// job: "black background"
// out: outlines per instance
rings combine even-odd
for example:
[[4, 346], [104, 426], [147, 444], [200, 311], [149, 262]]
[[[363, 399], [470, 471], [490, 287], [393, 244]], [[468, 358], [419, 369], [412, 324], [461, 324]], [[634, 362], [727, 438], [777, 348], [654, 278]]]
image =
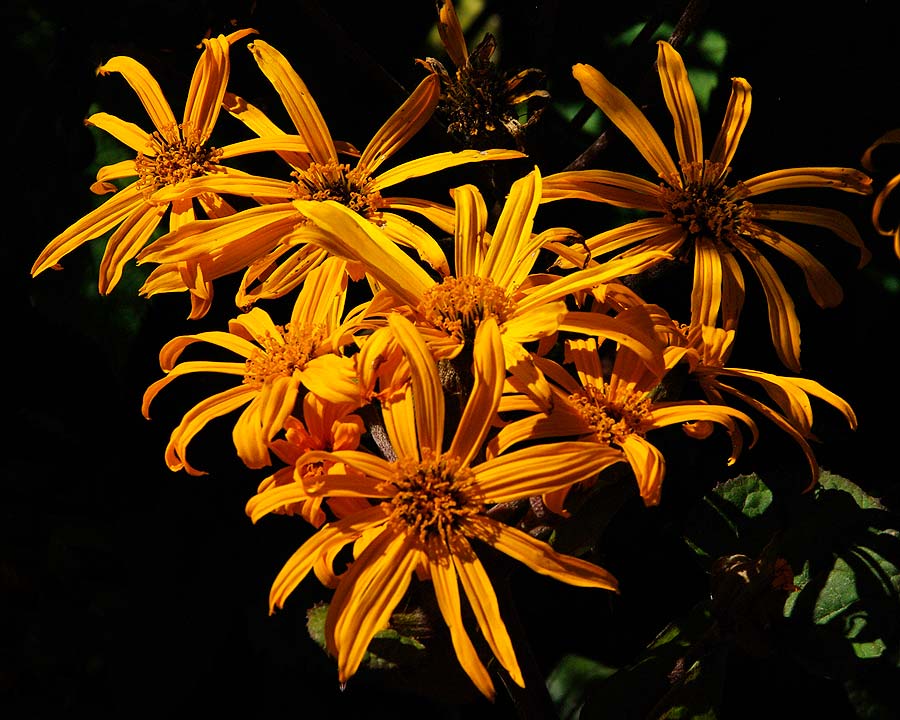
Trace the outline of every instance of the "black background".
[[[197, 478], [168, 472], [162, 458], [167, 435], [186, 407], [161, 400], [151, 423], [140, 417], [140, 394], [159, 374], [157, 351], [171, 337], [191, 330], [184, 296], [137, 300], [132, 285], [98, 298], [93, 260], [85, 246], [65, 260], [65, 272], [28, 276], [32, 261], [48, 241], [89, 209], [94, 142], [82, 123], [95, 102], [114, 111], [134, 100], [119, 77], [95, 78], [95, 67], [115, 54], [130, 54], [148, 65], [166, 90], [185, 92], [201, 36], [248, 24], [287, 55], [309, 86], [334, 134], [362, 146], [423, 74], [412, 59], [421, 56], [436, 14], [431, 0], [401, 3], [161, 2], [100, 3], [92, 0], [75, 4], [5, 2], [4, 85], [6, 231], [2, 242], [7, 370], [0, 517], [0, 705], [11, 719], [81, 711], [130, 717], [177, 711], [289, 712], [292, 716], [375, 717], [514, 717], [502, 696], [494, 707], [468, 694], [431, 700], [364, 670], [341, 693], [333, 664], [306, 635], [304, 608], [320, 595], [313, 578], [293, 595], [285, 610], [269, 618], [266, 598], [271, 579], [308, 531], [275, 518], [252, 525], [242, 510], [254, 487], [225, 447], [199, 435], [195, 451], [211, 474]], [[742, 75], [753, 85], [753, 113], [734, 163], [738, 176], [804, 164], [857, 166], [866, 147], [885, 131], [900, 126], [897, 47], [900, 31], [888, 2], [847, 1], [831, 4], [764, 0], [750, 3], [709, 2], [699, 27], [719, 29], [729, 41], [722, 77]], [[803, 325], [803, 372], [849, 400], [861, 421], [855, 434], [828, 408], [817, 415], [819, 462], [896, 506], [896, 339], [900, 261], [868, 222], [868, 198], [827, 198], [852, 215], [875, 256], [867, 268], [856, 270], [854, 253], [833, 237], [819, 247], [847, 293], [840, 308], [821, 311], [799, 292], [795, 296]], [[636, 512], [630, 536], [632, 565], [621, 565], [620, 626], [573, 637], [567, 619], [608, 602], [605, 595], [545, 582], [522, 569], [523, 615], [546, 670], [565, 650], [588, 652], [607, 641], [609, 658], [626, 659], [678, 612], [702, 577], [681, 574], [682, 560], [663, 547], [651, 518]], [[486, 2], [503, 16], [502, 64], [546, 69], [554, 98], [579, 98], [569, 70], [574, 62], [590, 62], [629, 92], [652, 70], [653, 48], [611, 50], [607, 39], [656, 13], [674, 23], [683, 3]], [[826, 681], [785, 677], [776, 664], [745, 669], [747, 681], [794, 694], [786, 714], [802, 707], [848, 713]], [[559, 170], [590, 142], [551, 117], [537, 142], [543, 172]], [[245, 58], [234, 64], [237, 90], [264, 104], [269, 86]], [[745, 469], [792, 463], [770, 445], [747, 455]], [[711, 97], [710, 122], [718, 124], [728, 94], [725, 81]], [[765, 319], [748, 326], [747, 336], [766, 345]], [[228, 317], [226, 290], [220, 303], [206, 327]], [[447, 142], [431, 127], [421, 142]], [[630, 634], [628, 617], [642, 622]]]

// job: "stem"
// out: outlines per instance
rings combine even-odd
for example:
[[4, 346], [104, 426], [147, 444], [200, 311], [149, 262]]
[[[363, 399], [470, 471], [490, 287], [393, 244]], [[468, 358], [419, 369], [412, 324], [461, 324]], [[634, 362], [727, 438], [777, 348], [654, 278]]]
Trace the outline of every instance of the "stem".
[[521, 720], [551, 720], [559, 717], [546, 685], [546, 680], [535, 656], [516, 608], [509, 581], [509, 571], [500, 574], [494, 584], [506, 627], [511, 639], [525, 684], [524, 688], [515, 683], [504, 669], [498, 665], [497, 669], [503, 683], [515, 707], [517, 716]]
[[[688, 0], [688, 1], [668, 40], [671, 45], [676, 48], [682, 44], [698, 24], [710, 1], [711, 0]], [[597, 158], [609, 145], [610, 139], [609, 130], [604, 130], [590, 146], [586, 149], [565, 168], [566, 171], [581, 170], [593, 167]], [[631, 49], [642, 47], [657, 30], [661, 20], [654, 18], [646, 24], [640, 33], [631, 44]], [[597, 107], [592, 102], [583, 106], [572, 122], [573, 126], [580, 127]], [[647, 74], [640, 85], [644, 86], [651, 75]]]

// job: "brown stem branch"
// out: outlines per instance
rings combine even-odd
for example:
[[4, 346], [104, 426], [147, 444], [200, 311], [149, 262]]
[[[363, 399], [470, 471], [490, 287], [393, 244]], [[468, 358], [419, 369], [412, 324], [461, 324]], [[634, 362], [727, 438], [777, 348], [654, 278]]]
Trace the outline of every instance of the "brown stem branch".
[[[688, 0], [668, 40], [673, 47], [679, 47], [696, 27], [709, 4], [710, 0]], [[586, 149], [565, 168], [566, 171], [581, 170], [593, 167], [598, 156], [609, 147], [610, 137], [610, 130], [604, 130], [590, 146]], [[652, 22], [648, 22], [631, 45], [631, 49], [642, 47], [657, 30], [661, 20], [654, 18]], [[583, 107], [572, 123], [577, 123], [580, 128], [596, 107], [592, 103]], [[579, 120], [584, 111], [588, 113], [583, 119]]]

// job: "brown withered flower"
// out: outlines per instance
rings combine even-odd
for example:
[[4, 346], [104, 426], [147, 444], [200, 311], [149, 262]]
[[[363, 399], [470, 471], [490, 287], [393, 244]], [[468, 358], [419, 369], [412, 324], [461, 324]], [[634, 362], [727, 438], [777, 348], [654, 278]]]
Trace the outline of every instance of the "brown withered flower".
[[508, 145], [511, 137], [517, 150], [524, 151], [525, 133], [539, 118], [550, 97], [549, 93], [542, 87], [545, 81], [545, 73], [537, 68], [527, 68], [513, 74], [505, 72], [491, 59], [498, 45], [493, 34], [487, 33], [470, 54], [461, 25], [451, 0], [437, 0], [439, 36], [456, 71], [452, 73], [437, 59], [430, 57], [417, 61], [438, 74], [441, 82], [441, 95], [436, 114], [446, 122], [448, 134], [463, 147], [478, 149]]

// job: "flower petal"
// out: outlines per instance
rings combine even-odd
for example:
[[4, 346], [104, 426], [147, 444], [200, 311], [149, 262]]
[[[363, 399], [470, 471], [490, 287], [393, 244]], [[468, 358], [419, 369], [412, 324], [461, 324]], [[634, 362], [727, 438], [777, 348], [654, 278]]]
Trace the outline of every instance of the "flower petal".
[[477, 520], [478, 524], [489, 527], [492, 547], [523, 563], [536, 572], [575, 586], [600, 588], [618, 591], [618, 583], [614, 576], [606, 570], [594, 564], [578, 558], [556, 552], [550, 545], [512, 526], [484, 517]]
[[179, 140], [178, 123], [164, 94], [159, 84], [153, 77], [147, 68], [132, 58], [125, 56], [116, 56], [98, 68], [97, 73], [101, 75], [107, 75], [113, 72], [118, 72], [134, 90], [156, 128], [164, 138], [170, 141], [175, 142]]
[[520, 671], [512, 643], [503, 621], [496, 595], [487, 573], [473, 551], [464, 555], [457, 553], [452, 556], [459, 578], [479, 626], [495, 657], [519, 686], [524, 687], [524, 680]]
[[450, 632], [451, 641], [460, 665], [479, 690], [490, 699], [494, 698], [495, 690], [489, 674], [481, 660], [463, 624], [457, 574], [453, 562], [430, 561], [428, 566], [439, 608]]
[[325, 121], [308, 88], [281, 52], [262, 40], [256, 40], [247, 46], [261, 70], [273, 85], [298, 133], [306, 142], [315, 161], [319, 163], [337, 162], [338, 158], [335, 146]]
[[704, 158], [700, 118], [695, 96], [683, 61], [679, 53], [666, 41], [657, 41], [658, 49], [657, 68], [666, 104], [674, 120], [676, 143], [680, 160], [685, 163], [701, 163]]
[[[479, 487], [487, 502], [496, 503], [542, 494], [592, 478], [605, 468], [623, 459], [620, 452], [594, 442], [583, 442], [572, 441], [531, 446], [501, 455], [472, 468], [478, 478]], [[547, 473], [547, 462], [552, 462], [553, 472]]]
[[752, 103], [751, 86], [742, 78], [737, 77], [732, 79], [731, 93], [725, 115], [717, 138], [709, 158], [710, 162], [720, 164], [724, 167], [730, 166], [743, 132], [750, 116]]
[[[419, 84], [410, 95], [375, 134], [366, 147], [358, 161], [357, 168], [366, 175], [374, 175], [378, 167], [401, 148], [426, 124], [433, 114], [440, 97], [440, 78], [435, 73], [429, 73]], [[375, 189], [381, 189], [385, 185], [380, 185]]]
[[458, 458], [463, 465], [468, 465], [479, 451], [488, 432], [494, 423], [497, 409], [504, 387], [505, 370], [503, 346], [496, 320], [490, 317], [481, 323], [476, 332], [473, 351], [473, 368], [474, 382], [448, 453]]
[[585, 95], [594, 102], [609, 119], [629, 138], [636, 148], [661, 178], [680, 177], [678, 169], [660, 137], [644, 115], [628, 97], [606, 79], [604, 75], [590, 65], [577, 63], [573, 68], [573, 75], [580, 85]]

